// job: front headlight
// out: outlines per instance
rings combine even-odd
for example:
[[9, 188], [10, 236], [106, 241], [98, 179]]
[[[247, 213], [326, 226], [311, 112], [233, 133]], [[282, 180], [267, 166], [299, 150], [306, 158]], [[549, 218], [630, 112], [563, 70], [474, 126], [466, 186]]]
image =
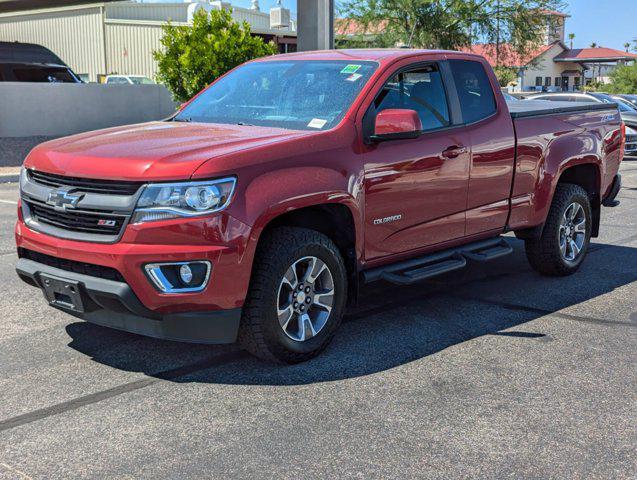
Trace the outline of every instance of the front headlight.
[[220, 211], [227, 207], [233, 194], [236, 182], [235, 178], [230, 177], [217, 180], [163, 184], [159, 183], [146, 185], [139, 199], [131, 222], [136, 223], [204, 215]]

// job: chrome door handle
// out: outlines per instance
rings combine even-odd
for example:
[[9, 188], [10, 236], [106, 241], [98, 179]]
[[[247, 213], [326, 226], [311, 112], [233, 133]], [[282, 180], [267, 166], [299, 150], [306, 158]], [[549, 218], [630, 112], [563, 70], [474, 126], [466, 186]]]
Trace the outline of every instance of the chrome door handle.
[[460, 146], [450, 146], [442, 152], [442, 156], [449, 159], [458, 157], [459, 156], [463, 154], [467, 153], [468, 149], [466, 147]]

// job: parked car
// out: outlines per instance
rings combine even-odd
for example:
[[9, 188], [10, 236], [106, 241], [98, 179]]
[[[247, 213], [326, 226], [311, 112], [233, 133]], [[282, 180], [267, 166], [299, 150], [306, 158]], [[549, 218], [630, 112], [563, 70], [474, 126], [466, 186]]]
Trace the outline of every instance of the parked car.
[[507, 92], [502, 91], [502, 94], [506, 102], [516, 102], [520, 100]]
[[541, 95], [532, 96], [529, 100], [545, 100], [556, 101], [579, 102], [590, 102], [610, 104], [617, 103], [621, 117], [626, 126], [626, 134], [625, 157], [637, 158], [637, 109], [622, 97], [608, 95], [610, 94], [595, 92], [588, 93], [565, 93]]
[[614, 206], [621, 182], [618, 170], [623, 155], [624, 131], [616, 104], [525, 102], [505, 102], [492, 69], [484, 58], [470, 54], [403, 49], [312, 52], [263, 58], [245, 64], [223, 76], [167, 120], [86, 133], [41, 144], [28, 154], [21, 174], [19, 216], [15, 230], [18, 252], [17, 272], [24, 281], [41, 289], [50, 305], [89, 322], [159, 338], [206, 343], [238, 342], [260, 358], [288, 363], [304, 361], [320, 353], [334, 336], [346, 307], [366, 284], [382, 280], [404, 286], [513, 252], [502, 234], [512, 231], [524, 241], [531, 266], [544, 275], [563, 276], [576, 272], [583, 262], [591, 239], [599, 234], [601, 205]]
[[633, 94], [621, 94], [617, 95], [614, 95], [624, 100], [632, 105], [636, 108], [637, 108], [637, 95]]
[[14, 42], [0, 42], [0, 81], [22, 82], [77, 83], [82, 83], [78, 76], [58, 57], [48, 49], [39, 45]]
[[137, 85], [144, 84], [156, 84], [153, 80], [147, 77], [139, 75], [108, 75], [105, 79], [105, 84], [133, 84]]

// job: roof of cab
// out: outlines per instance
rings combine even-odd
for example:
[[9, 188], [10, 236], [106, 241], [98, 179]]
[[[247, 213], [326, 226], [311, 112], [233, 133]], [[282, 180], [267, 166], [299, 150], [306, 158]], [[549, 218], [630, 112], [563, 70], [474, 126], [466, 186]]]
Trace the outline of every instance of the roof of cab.
[[356, 61], [393, 61], [414, 56], [427, 55], [455, 54], [469, 57], [477, 55], [454, 51], [440, 50], [409, 49], [405, 48], [394, 48], [392, 49], [353, 49], [325, 50], [301, 52], [292, 53], [272, 56], [259, 59], [258, 61], [274, 61], [287, 59], [294, 60], [333, 60]]

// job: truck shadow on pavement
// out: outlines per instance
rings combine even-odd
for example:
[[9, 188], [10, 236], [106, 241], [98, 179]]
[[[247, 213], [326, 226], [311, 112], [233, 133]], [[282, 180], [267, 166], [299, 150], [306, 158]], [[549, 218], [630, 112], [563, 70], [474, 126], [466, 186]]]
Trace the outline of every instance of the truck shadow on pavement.
[[[398, 367], [479, 337], [492, 336], [493, 342], [522, 342], [529, 348], [543, 348], [553, 337], [536, 324], [523, 326], [531, 321], [549, 315], [553, 321], [571, 322], [576, 330], [581, 322], [597, 324], [602, 328], [637, 328], [636, 306], [632, 305], [624, 318], [607, 318], [604, 306], [608, 300], [599, 297], [637, 280], [637, 248], [592, 243], [590, 253], [579, 272], [571, 277], [561, 278], [542, 277], [530, 269], [524, 254], [522, 242], [510, 238], [515, 250], [512, 255], [488, 264], [474, 264], [459, 273], [445, 275], [428, 282], [407, 287], [379, 284], [364, 290], [359, 306], [347, 315], [333, 342], [321, 356], [306, 363], [290, 366], [272, 365], [255, 359], [233, 346], [205, 346], [157, 340], [80, 322], [67, 325], [67, 331], [71, 338], [70, 347], [105, 365], [125, 371], [140, 372], [152, 377], [175, 382], [194, 382], [219, 384], [272, 385], [292, 385], [339, 380], [368, 375]], [[577, 305], [594, 299], [598, 299], [584, 306]]]

